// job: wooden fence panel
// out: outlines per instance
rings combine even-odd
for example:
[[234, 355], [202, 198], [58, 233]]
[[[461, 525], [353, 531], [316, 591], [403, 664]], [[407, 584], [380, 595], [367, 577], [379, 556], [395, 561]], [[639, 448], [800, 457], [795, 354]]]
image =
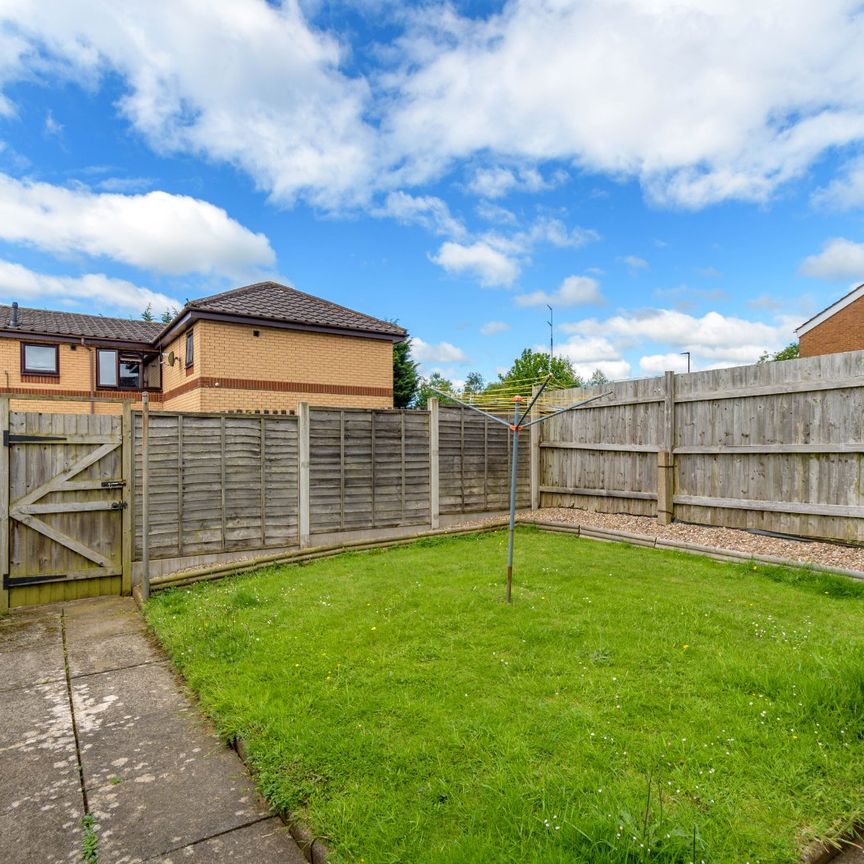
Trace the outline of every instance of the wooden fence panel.
[[[440, 514], [457, 514], [477, 512], [502, 511], [509, 509], [511, 449], [511, 435], [506, 427], [465, 408], [442, 407], [440, 411], [439, 438]], [[517, 506], [521, 508], [530, 506], [530, 434], [526, 431], [520, 435], [520, 447], [517, 477]]]
[[[150, 412], [150, 557], [154, 560], [297, 545], [298, 510], [297, 491], [297, 422], [295, 417], [244, 415], [177, 414]], [[135, 464], [134, 515], [136, 559], [141, 557], [141, 415], [136, 413], [133, 424], [135, 440]]]
[[299, 476], [298, 453], [298, 433], [296, 417], [260, 417], [264, 458], [261, 468], [263, 473], [263, 491], [261, 507], [264, 513], [264, 547], [283, 547], [298, 543], [298, 521], [299, 511], [298, 488]]
[[603, 512], [626, 512], [633, 515], [656, 515], [657, 487], [657, 454], [665, 445], [663, 379], [650, 379], [565, 391], [556, 395], [556, 404], [567, 405], [611, 390], [610, 405], [602, 404], [559, 415], [540, 426], [540, 476], [541, 506], [576, 506]]
[[430, 520], [430, 462], [428, 413], [381, 410], [319, 409], [310, 410], [310, 525], [312, 534], [427, 524]]
[[[681, 521], [864, 543], [864, 352], [839, 354], [616, 384], [608, 401], [549, 420], [541, 432], [541, 506], [582, 506], [607, 511], [653, 516], [658, 496], [658, 454], [669, 453], [672, 463], [674, 516]], [[596, 388], [562, 395], [568, 400], [597, 393]]]

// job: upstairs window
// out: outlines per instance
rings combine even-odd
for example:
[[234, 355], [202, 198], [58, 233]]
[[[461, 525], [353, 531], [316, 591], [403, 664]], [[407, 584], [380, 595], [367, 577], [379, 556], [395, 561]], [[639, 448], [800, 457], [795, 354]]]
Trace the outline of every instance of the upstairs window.
[[22, 348], [22, 374], [45, 375], [59, 376], [59, 345], [31, 344], [23, 343]]
[[194, 343], [193, 330], [191, 329], [186, 332], [185, 349], [185, 367], [190, 369], [194, 364]]

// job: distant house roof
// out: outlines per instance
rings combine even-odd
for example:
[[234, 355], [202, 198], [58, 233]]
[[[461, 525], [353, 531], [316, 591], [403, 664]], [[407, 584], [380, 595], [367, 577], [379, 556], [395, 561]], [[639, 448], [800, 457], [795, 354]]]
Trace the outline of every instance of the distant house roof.
[[271, 281], [267, 281], [246, 286], [188, 302], [182, 311], [163, 331], [162, 338], [174, 335], [178, 328], [198, 317], [236, 319], [240, 318], [266, 325], [294, 327], [300, 329], [347, 332], [399, 341], [407, 337], [407, 331], [397, 325], [299, 291], [288, 286]]
[[17, 325], [13, 326], [12, 316], [13, 310], [11, 306], [0, 304], [0, 331], [12, 331], [25, 335], [88, 338], [97, 340], [142, 343], [150, 343], [159, 333], [164, 325], [136, 319], [127, 319], [58, 311], [36, 309], [21, 307], [17, 308]]
[[816, 327], [852, 303], [864, 296], [864, 283], [862, 283], [837, 301], [818, 313], [795, 330], [796, 335], [800, 337]]
[[400, 342], [408, 337], [407, 331], [397, 325], [361, 313], [274, 282], [262, 282], [191, 301], [168, 325], [135, 319], [127, 319], [18, 307], [17, 324], [13, 326], [11, 305], [0, 305], [0, 331], [5, 336], [15, 335], [51, 338], [82, 338], [100, 341], [135, 343], [141, 346], [163, 344], [195, 320], [201, 318], [239, 320], [268, 326], [341, 333], [348, 333]]

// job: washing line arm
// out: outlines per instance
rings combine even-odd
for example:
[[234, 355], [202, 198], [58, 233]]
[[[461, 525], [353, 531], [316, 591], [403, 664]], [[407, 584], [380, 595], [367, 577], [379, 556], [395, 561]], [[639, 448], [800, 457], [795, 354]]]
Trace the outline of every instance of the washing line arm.
[[609, 391], [587, 399], [538, 418], [523, 425], [522, 428], [526, 429], [532, 426], [545, 421], [553, 417], [572, 410], [577, 410], [608, 396], [612, 395], [613, 391]]
[[552, 377], [551, 372], [539, 386], [537, 391], [516, 424], [520, 428], [524, 420], [530, 413], [534, 405], [542, 394], [543, 393]]
[[437, 395], [441, 397], [455, 402], [464, 407], [481, 414], [494, 421], [503, 425], [508, 428], [510, 428], [511, 423], [477, 407], [461, 400], [451, 394], [440, 391], [430, 388]]

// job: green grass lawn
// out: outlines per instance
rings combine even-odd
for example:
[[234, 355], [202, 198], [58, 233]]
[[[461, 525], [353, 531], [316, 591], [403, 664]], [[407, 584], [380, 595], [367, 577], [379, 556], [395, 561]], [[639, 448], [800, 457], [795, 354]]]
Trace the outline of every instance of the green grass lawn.
[[676, 553], [601, 543], [522, 527], [518, 534], [513, 605], [503, 603], [506, 533], [428, 540], [394, 550], [348, 554], [300, 567], [285, 567], [154, 595], [147, 617], [223, 735], [246, 737], [262, 790], [275, 805], [297, 812], [329, 842], [333, 862], [691, 862], [731, 862], [794, 862], [807, 839], [834, 835], [864, 816], [864, 584], [806, 571], [727, 563]]

